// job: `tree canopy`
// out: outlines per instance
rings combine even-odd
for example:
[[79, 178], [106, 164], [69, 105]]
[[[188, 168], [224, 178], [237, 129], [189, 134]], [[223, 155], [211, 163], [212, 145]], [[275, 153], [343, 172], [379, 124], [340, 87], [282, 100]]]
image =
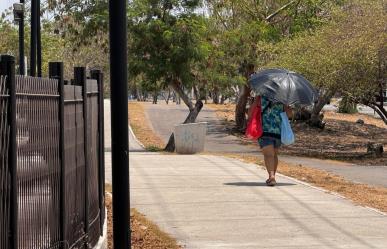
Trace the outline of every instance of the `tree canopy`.
[[[215, 104], [229, 99], [238, 103], [236, 113], [242, 118], [238, 124], [243, 126], [245, 109], [249, 92], [246, 78], [253, 69], [268, 67], [284, 67], [302, 73], [318, 87], [321, 93], [321, 98], [314, 111], [317, 115], [323, 106], [335, 94], [340, 94], [355, 103], [361, 103], [371, 106], [382, 116], [386, 116], [384, 108], [377, 101], [381, 91], [386, 88], [386, 20], [383, 0], [372, 1], [368, 0], [279, 0], [263, 1], [241, 0], [133, 0], [128, 3], [128, 52], [129, 72], [131, 89], [140, 89], [156, 96], [165, 89], [172, 89], [180, 95], [191, 111], [194, 107], [192, 98], [203, 99], [211, 98]], [[42, 37], [44, 56], [44, 70], [48, 60], [63, 60], [71, 62], [67, 69], [70, 75], [72, 65], [81, 64], [108, 70], [108, 0], [56, 0], [47, 2], [42, 9], [55, 18], [44, 21]], [[17, 28], [3, 18], [0, 21], [0, 52], [17, 55]], [[192, 89], [195, 96], [188, 96]], [[26, 49], [29, 46], [27, 34]]]

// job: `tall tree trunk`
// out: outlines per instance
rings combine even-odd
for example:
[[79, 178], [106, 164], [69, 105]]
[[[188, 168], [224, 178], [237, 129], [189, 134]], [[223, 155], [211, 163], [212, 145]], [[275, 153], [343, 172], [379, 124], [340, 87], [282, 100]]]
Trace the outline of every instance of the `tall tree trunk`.
[[239, 96], [235, 110], [235, 116], [236, 126], [238, 130], [242, 131], [245, 129], [246, 123], [246, 106], [251, 89], [246, 85], [242, 86], [241, 92]]
[[193, 86], [194, 95], [196, 100], [200, 100], [201, 98], [201, 97], [196, 85]]
[[169, 104], [169, 100], [171, 96], [171, 91], [169, 87], [168, 90], [168, 95], [166, 101], [167, 106]]
[[246, 80], [246, 84], [242, 86], [242, 88], [238, 98], [236, 107], [235, 112], [235, 114], [236, 128], [242, 132], [244, 132], [246, 125], [246, 107], [248, 99], [250, 95], [251, 89], [250, 89], [248, 81], [251, 74], [254, 73], [255, 68], [254, 64], [248, 63], [246, 59], [241, 65], [243, 69], [243, 74]]
[[156, 90], [153, 95], [153, 104], [157, 104], [158, 98], [158, 94]]
[[138, 88], [136, 88], [136, 91], [137, 101], [142, 101], [141, 96], [141, 94]]
[[229, 98], [227, 97], [226, 96], [222, 94], [220, 102], [220, 104], [224, 104], [225, 100], [226, 100]]
[[325, 105], [328, 103], [336, 92], [336, 90], [332, 89], [327, 89], [329, 90], [325, 90], [319, 97], [318, 101], [314, 106], [312, 111], [310, 121], [309, 119], [309, 124], [314, 127], [324, 128], [324, 124], [322, 121], [322, 116], [320, 113]]
[[367, 106], [371, 107], [380, 117], [384, 122], [387, 126], [387, 110], [384, 108], [383, 103], [382, 101], [381, 104], [377, 103], [368, 103]]
[[213, 103], [215, 104], [219, 104], [219, 91], [216, 89], [214, 89], [213, 93], [212, 91], [212, 95]]

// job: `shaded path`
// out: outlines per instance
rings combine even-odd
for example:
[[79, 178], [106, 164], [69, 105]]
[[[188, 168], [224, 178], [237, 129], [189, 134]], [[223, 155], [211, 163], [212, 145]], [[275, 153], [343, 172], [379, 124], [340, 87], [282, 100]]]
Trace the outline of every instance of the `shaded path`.
[[[314, 168], [321, 169], [343, 177], [351, 181], [373, 185], [387, 187], [387, 166], [359, 166], [354, 164], [300, 157], [287, 156], [283, 155], [279, 159], [285, 162], [295, 164], [300, 164]], [[236, 137], [228, 134], [221, 122], [217, 117], [214, 111], [204, 106], [198, 117], [198, 122], [208, 122], [208, 133], [206, 139], [205, 152], [228, 153], [233, 153], [260, 154], [258, 146], [245, 145]], [[187, 115], [188, 111], [185, 105], [177, 105], [174, 103], [167, 105], [161, 101], [156, 105], [149, 103], [144, 103], [147, 116], [154, 131], [166, 142], [173, 131], [173, 126], [183, 122]]]

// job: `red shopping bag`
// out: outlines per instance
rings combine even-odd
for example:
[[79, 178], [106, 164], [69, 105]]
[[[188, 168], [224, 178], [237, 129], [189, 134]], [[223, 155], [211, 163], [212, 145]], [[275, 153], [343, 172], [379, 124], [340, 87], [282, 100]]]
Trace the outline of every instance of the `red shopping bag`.
[[252, 112], [252, 116], [247, 125], [246, 131], [245, 134], [247, 138], [255, 140], [261, 137], [263, 133], [262, 122], [262, 115], [261, 110], [262, 112], [261, 103], [261, 97], [258, 97], [258, 105], [255, 106]]

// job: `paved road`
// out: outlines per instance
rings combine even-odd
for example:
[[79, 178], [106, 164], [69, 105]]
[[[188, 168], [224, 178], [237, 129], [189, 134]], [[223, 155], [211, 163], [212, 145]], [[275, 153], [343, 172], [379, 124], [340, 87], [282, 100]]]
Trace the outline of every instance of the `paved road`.
[[[362, 166], [346, 163], [335, 162], [331, 161], [300, 157], [284, 156], [280, 156], [280, 160], [290, 163], [303, 165], [319, 169], [325, 170], [344, 177], [355, 182], [387, 187], [387, 166]], [[208, 134], [206, 138], [206, 142], [205, 151], [210, 152], [243, 153], [260, 155], [258, 146], [245, 145], [241, 143], [239, 139], [234, 136], [228, 134], [217, 117], [214, 111], [208, 108], [204, 107], [198, 118], [198, 122], [203, 121], [208, 122]], [[149, 103], [145, 103], [145, 108], [147, 116], [153, 129], [164, 141], [168, 140], [169, 136], [173, 131], [173, 126], [183, 122], [188, 113], [187, 108], [183, 105], [177, 105], [173, 103], [169, 105], [161, 102], [156, 105]]]
[[347, 200], [302, 184], [287, 177], [278, 176], [279, 185], [273, 188], [265, 186], [266, 172], [252, 164], [248, 164], [235, 160], [215, 156], [199, 155], [188, 156], [174, 155], [163, 155], [152, 153], [130, 153], [131, 202], [134, 207], [153, 221], [164, 231], [172, 235], [180, 243], [188, 248], [212, 249], [216, 248], [239, 249], [275, 248], [320, 249], [325, 248], [330, 249], [349, 248], [354, 249], [377, 248], [386, 248], [387, 242], [387, 216], [372, 210], [358, 206]]
[[[371, 108], [367, 106], [363, 105], [357, 105], [357, 109], [360, 114], [364, 114], [377, 118], [381, 119], [380, 118], [380, 116]], [[329, 104], [324, 106], [323, 110], [330, 111], [336, 111], [338, 110], [338, 106], [337, 105]]]
[[[196, 122], [208, 122], [205, 151], [210, 152], [221, 152], [236, 153], [249, 152], [253, 153], [256, 152], [256, 148], [247, 146], [240, 141], [237, 137], [228, 134], [221, 122], [216, 116], [215, 112], [205, 106], [199, 114]], [[177, 105], [174, 103], [167, 105], [160, 101], [160, 103], [156, 105], [146, 102], [144, 104], [148, 120], [149, 120], [154, 131], [166, 142], [168, 141], [169, 137], [173, 131], [175, 125], [183, 123], [188, 114], [188, 108], [184, 105]]]

